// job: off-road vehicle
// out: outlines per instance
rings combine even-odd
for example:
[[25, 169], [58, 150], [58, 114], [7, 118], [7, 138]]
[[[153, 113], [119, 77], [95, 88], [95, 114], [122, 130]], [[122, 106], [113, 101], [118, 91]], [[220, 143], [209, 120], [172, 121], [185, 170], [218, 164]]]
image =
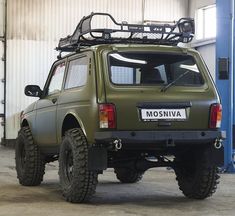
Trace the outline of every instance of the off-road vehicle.
[[[113, 168], [118, 180], [123, 183], [133, 183], [138, 182], [148, 168], [159, 167], [170, 167], [175, 171], [180, 190], [189, 198], [202, 199], [209, 197], [216, 189], [219, 177], [217, 168], [220, 164], [221, 143], [225, 133], [220, 131], [221, 115], [222, 110], [218, 93], [206, 65], [197, 51], [177, 46], [178, 42], [187, 43], [192, 40], [194, 33], [194, 21], [189, 18], [184, 18], [175, 23], [146, 25], [130, 24], [126, 22], [117, 23], [111, 15], [102, 13], [93, 13], [81, 20], [73, 34], [65, 38], [60, 39], [57, 51], [71, 53], [63, 57], [60, 53], [57, 61], [53, 64], [43, 90], [34, 85], [25, 86], [25, 95], [41, 98], [23, 111], [21, 117], [21, 125], [16, 146], [16, 169], [20, 184], [28, 186], [39, 185], [43, 179], [45, 164], [58, 159], [59, 163], [59, 176], [63, 194], [66, 200], [72, 202], [84, 202], [89, 200], [94, 193], [96, 188], [98, 175], [108, 168]], [[105, 16], [115, 26], [111, 28], [94, 28], [92, 22], [96, 16]]]

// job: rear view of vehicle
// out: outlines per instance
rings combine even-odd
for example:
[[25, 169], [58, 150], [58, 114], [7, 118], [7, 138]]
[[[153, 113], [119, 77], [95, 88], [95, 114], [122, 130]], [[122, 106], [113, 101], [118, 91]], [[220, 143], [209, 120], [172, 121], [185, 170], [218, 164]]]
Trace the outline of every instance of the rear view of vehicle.
[[202, 199], [211, 195], [215, 190], [218, 182], [217, 167], [219, 160], [215, 158], [221, 145], [222, 134], [219, 130], [221, 119], [222, 110], [217, 92], [209, 74], [202, 60], [196, 51], [172, 47], [152, 46], [146, 47], [144, 52], [142, 46], [131, 46], [127, 49], [116, 45], [107, 55], [105, 60], [109, 68], [105, 70], [105, 85], [107, 106], [109, 106], [111, 111], [108, 115], [115, 123], [110, 124], [100, 124], [105, 128], [111, 128], [107, 131], [101, 131], [97, 133], [97, 139], [101, 144], [106, 141], [120, 144], [122, 150], [110, 153], [109, 166], [114, 167], [117, 177], [121, 182], [130, 183], [139, 181], [146, 170], [153, 167], [171, 167], [175, 170], [180, 188], [186, 196], [191, 198]]
[[[67, 58], [73, 59], [86, 57], [88, 64], [81, 63], [70, 71], [82, 70], [82, 75], [86, 76], [79, 88], [72, 88], [69, 93], [58, 92], [58, 104], [56, 110], [56, 122], [58, 146], [60, 146], [59, 156], [56, 151], [49, 156], [54, 160], [59, 158], [59, 174], [63, 195], [68, 202], [87, 202], [95, 192], [98, 181], [98, 175], [108, 168], [113, 168], [118, 180], [123, 183], [134, 183], [140, 181], [146, 170], [156, 167], [170, 167], [175, 171], [180, 190], [189, 198], [202, 199], [209, 197], [215, 192], [218, 182], [218, 167], [221, 162], [218, 156], [222, 154], [222, 141], [225, 137], [220, 128], [222, 113], [222, 109], [217, 91], [207, 68], [197, 51], [176, 46], [179, 42], [188, 43], [193, 39], [194, 31], [194, 21], [190, 19], [181, 19], [175, 24], [141, 25], [122, 23], [117, 23], [111, 15], [100, 13], [93, 13], [81, 20], [73, 35], [61, 39], [57, 48], [61, 52], [77, 52]], [[26, 171], [22, 174], [18, 165], [18, 174], [21, 184], [28, 185], [38, 185], [42, 180], [45, 162], [50, 162], [47, 155], [41, 154], [40, 147], [35, 143], [29, 128], [23, 124], [19, 135], [18, 150], [16, 149], [18, 164], [26, 163], [33, 160], [35, 166], [31, 165], [28, 176]], [[116, 27], [108, 29], [92, 28], [91, 22], [94, 16], [106, 16]], [[30, 158], [30, 150], [23, 147], [26, 141], [35, 148], [36, 156]], [[30, 94], [38, 95], [38, 93], [31, 88]], [[45, 139], [44, 148], [51, 143]], [[84, 107], [81, 113], [77, 107]], [[70, 113], [66, 117], [60, 113]], [[64, 103], [70, 99], [70, 105]], [[62, 75], [59, 80], [65, 80]], [[52, 114], [46, 114], [47, 118]]]
[[107, 55], [107, 59], [109, 67], [105, 75], [106, 79], [106, 99], [108, 103], [116, 105], [117, 123], [116, 130], [159, 130], [163, 131], [170, 130], [200, 130], [215, 129], [217, 125], [210, 125], [210, 111], [211, 107], [219, 105], [219, 99], [211, 80], [198, 54], [194, 51], [190, 51], [186, 54], [179, 48], [171, 48], [151, 46], [148, 51], [141, 51], [144, 47], [135, 47], [123, 52], [121, 47], [116, 47], [117, 52], [111, 52]]

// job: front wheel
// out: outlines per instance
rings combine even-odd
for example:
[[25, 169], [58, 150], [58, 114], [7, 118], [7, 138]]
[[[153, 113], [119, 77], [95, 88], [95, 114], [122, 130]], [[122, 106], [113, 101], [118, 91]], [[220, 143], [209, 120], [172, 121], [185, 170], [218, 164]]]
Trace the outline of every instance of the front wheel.
[[19, 179], [19, 183], [22, 185], [27, 186], [34, 186], [38, 185], [42, 182], [44, 173], [45, 173], [45, 162], [43, 157], [38, 146], [34, 142], [32, 134], [29, 127], [22, 127], [19, 132], [15, 149], [15, 158], [16, 164], [17, 178]]
[[210, 158], [208, 154], [209, 154], [208, 147], [203, 149], [194, 151], [192, 150], [188, 152], [176, 157], [175, 162], [175, 168], [176, 178], [178, 182], [179, 188], [183, 193], [187, 197], [195, 199], [204, 199], [210, 196], [216, 191], [219, 177], [218, 172], [218, 167], [212, 164], [208, 158]]
[[88, 143], [81, 129], [75, 128], [67, 131], [63, 139], [60, 150], [59, 161], [59, 177], [63, 195], [67, 201], [74, 203], [80, 203], [88, 201], [92, 196], [95, 192], [96, 186], [98, 182], [98, 177], [97, 173], [88, 170]]

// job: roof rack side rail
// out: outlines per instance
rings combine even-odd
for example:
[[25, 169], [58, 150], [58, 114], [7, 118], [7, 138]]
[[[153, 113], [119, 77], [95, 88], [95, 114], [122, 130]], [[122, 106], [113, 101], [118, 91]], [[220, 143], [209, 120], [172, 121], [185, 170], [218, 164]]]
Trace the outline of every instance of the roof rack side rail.
[[[132, 43], [137, 44], [151, 44], [172, 45], [176, 45], [180, 42], [185, 43], [191, 42], [194, 36], [195, 31], [194, 20], [191, 18], [182, 18], [178, 21], [173, 24], [150, 24], [145, 25], [139, 24], [129, 24], [126, 22], [118, 23], [110, 14], [106, 13], [92, 13], [91, 14], [82, 18], [78, 24], [73, 34], [59, 40], [58, 48], [56, 46], [56, 50], [63, 52], [73, 52], [81, 48], [92, 46], [92, 45], [105, 44], [121, 43], [128, 44]], [[92, 28], [92, 21], [95, 16], [101, 16], [109, 18], [114, 27], [115, 28]]]

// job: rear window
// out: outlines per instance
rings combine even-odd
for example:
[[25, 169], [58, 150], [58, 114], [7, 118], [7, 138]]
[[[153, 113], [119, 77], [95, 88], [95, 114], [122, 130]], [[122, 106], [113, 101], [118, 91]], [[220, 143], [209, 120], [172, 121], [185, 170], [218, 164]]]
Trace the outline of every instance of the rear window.
[[112, 83], [120, 85], [167, 85], [174, 81], [174, 85], [186, 86], [190, 86], [203, 85], [204, 83], [202, 76], [199, 70], [193, 57], [188, 55], [184, 55], [152, 53], [127, 53], [122, 52], [118, 53], [112, 53], [108, 55], [109, 60], [110, 70], [110, 79]]

